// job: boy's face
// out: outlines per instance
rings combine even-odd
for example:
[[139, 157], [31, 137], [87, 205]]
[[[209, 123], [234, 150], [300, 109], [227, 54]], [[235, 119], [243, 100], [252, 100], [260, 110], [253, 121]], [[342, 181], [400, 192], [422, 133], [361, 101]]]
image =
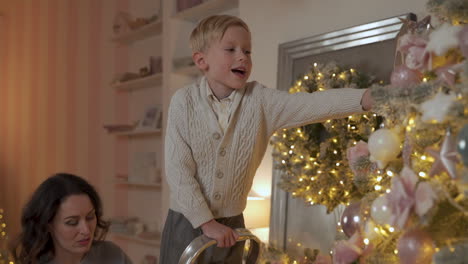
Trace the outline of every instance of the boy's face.
[[198, 52], [194, 54], [194, 59], [198, 67], [203, 70], [213, 92], [220, 94], [225, 94], [235, 89], [239, 89], [243, 88], [249, 77], [251, 72], [252, 64], [250, 53], [251, 53], [251, 40], [250, 33], [242, 27], [238, 26], [232, 26], [227, 29], [223, 37], [219, 40], [213, 41], [208, 49], [204, 52]]

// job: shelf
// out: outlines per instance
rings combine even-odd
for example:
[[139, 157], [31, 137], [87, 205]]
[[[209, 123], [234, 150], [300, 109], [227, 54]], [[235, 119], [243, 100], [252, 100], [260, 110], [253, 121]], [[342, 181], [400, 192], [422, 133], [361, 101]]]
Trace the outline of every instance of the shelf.
[[124, 82], [119, 83], [117, 84], [113, 84], [112, 87], [117, 90], [121, 90], [130, 91], [136, 89], [149, 87], [160, 84], [162, 80], [162, 73], [158, 73], [149, 76]]
[[157, 189], [161, 188], [161, 184], [159, 183], [153, 183], [135, 182], [131, 182], [122, 180], [118, 180], [114, 183], [117, 185], [124, 185], [134, 187], [149, 188], [153, 189]]
[[148, 245], [154, 247], [158, 247], [160, 246], [160, 242], [159, 240], [155, 240], [143, 239], [138, 237], [134, 235], [130, 235], [116, 232], [110, 232], [115, 238], [120, 239], [126, 240], [142, 244]]
[[238, 7], [239, 0], [207, 0], [200, 4], [191, 8], [186, 9], [179, 12], [174, 15], [174, 18], [182, 19], [194, 22], [197, 22], [207, 16], [211, 14], [215, 14], [227, 10]]
[[188, 66], [175, 69], [174, 68], [174, 73], [177, 74], [185, 75], [195, 77], [200, 76], [201, 74], [200, 70], [194, 65], [195, 66]]
[[119, 35], [113, 36], [112, 41], [122, 44], [132, 44], [133, 42], [141, 40], [153, 36], [160, 35], [162, 31], [162, 23], [160, 19], [149, 24], [143, 26], [135, 30]]
[[131, 131], [125, 132], [118, 132], [112, 133], [113, 135], [120, 136], [134, 137], [135, 136], [145, 136], [156, 135], [160, 135], [161, 133], [161, 129], [140, 129], [136, 129]]

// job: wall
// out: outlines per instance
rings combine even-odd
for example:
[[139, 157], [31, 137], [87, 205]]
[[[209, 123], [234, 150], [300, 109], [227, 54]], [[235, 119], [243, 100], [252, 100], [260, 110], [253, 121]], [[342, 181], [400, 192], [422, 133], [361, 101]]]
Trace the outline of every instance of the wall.
[[[115, 197], [104, 195], [110, 192], [109, 175], [114, 175], [114, 164], [120, 160], [126, 160], [126, 156], [120, 157], [114, 153], [117, 148], [126, 148], [117, 144], [114, 137], [108, 136], [101, 124], [114, 122], [114, 116], [125, 117], [127, 100], [126, 95], [114, 93], [108, 86], [115, 69], [126, 68], [126, 50], [117, 48], [109, 41], [115, 10], [127, 8], [127, 0], [79, 0], [23, 0], [21, 1], [1, 1], [0, 9], [4, 17], [3, 25], [0, 29], [2, 47], [0, 53], [0, 206], [6, 210], [6, 217], [10, 227], [9, 234], [19, 231], [19, 220], [22, 207], [38, 184], [53, 173], [63, 171], [77, 174], [85, 177], [98, 188], [104, 201], [106, 211], [111, 213]], [[121, 55], [116, 60], [116, 54]]]

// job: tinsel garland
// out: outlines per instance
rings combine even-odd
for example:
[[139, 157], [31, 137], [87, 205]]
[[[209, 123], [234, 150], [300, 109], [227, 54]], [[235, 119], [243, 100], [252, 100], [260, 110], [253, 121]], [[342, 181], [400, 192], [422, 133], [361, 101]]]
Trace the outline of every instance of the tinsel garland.
[[[368, 114], [350, 116], [344, 119], [328, 120], [323, 123], [313, 124], [298, 128], [286, 129], [276, 132], [271, 141], [274, 147], [273, 156], [282, 175], [279, 187], [290, 193], [295, 197], [303, 199], [307, 204], [319, 204], [327, 206], [327, 212], [331, 212], [338, 204], [346, 204], [350, 201], [362, 197], [367, 191], [373, 191], [372, 187], [375, 183], [371, 183], [366, 179], [364, 185], [358, 178], [356, 185], [353, 173], [349, 169], [345, 151], [360, 140], [367, 140], [367, 136], [378, 127], [380, 120], [376, 115]], [[305, 92], [309, 93], [343, 87], [365, 88], [376, 82], [369, 76], [352, 69], [345, 69], [332, 62], [326, 65], [315, 64], [311, 67], [308, 73], [300, 77], [290, 89], [289, 93]]]

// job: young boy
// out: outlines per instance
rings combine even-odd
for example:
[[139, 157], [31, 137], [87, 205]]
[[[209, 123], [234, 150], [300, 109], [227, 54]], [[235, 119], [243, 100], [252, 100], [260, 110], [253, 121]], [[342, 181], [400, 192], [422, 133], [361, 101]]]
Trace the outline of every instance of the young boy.
[[213, 247], [201, 257], [201, 263], [241, 263], [243, 246], [235, 241], [239, 236], [233, 229], [244, 226], [243, 212], [256, 170], [261, 162], [271, 136], [276, 130], [343, 117], [370, 109], [372, 105], [372, 99], [368, 91], [348, 88], [328, 90], [323, 92], [292, 94], [282, 91], [267, 88], [256, 82], [247, 82], [252, 69], [251, 52], [251, 36], [248, 26], [239, 18], [226, 15], [208, 17], [201, 21], [193, 31], [190, 38], [193, 60], [204, 76], [195, 83], [177, 91], [172, 98], [169, 109], [165, 145], [165, 160], [167, 180], [170, 188], [170, 208], [163, 232], [160, 260], [164, 264], [176, 264], [184, 250], [193, 239], [202, 234], [217, 240], [217, 247]]

